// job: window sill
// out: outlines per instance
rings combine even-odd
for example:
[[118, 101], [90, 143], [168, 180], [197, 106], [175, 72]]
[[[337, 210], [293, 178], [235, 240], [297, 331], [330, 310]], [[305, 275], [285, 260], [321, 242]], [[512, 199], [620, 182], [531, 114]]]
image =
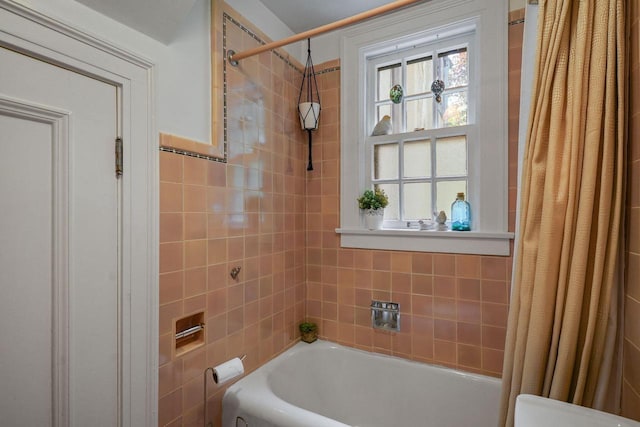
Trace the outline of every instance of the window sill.
[[471, 231], [467, 232], [445, 231], [389, 229], [371, 230], [360, 228], [337, 228], [335, 232], [341, 235], [341, 246], [353, 248], [412, 251], [425, 252], [433, 252], [463, 254], [491, 255], [510, 256], [510, 242], [514, 237], [514, 233], [508, 232], [487, 232]]

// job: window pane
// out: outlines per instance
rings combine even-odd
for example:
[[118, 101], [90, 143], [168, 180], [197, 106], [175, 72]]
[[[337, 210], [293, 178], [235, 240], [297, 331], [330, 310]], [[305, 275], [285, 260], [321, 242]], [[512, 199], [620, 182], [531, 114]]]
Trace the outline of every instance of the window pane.
[[462, 90], [457, 92], [447, 93], [442, 95], [442, 101], [438, 106], [438, 112], [440, 117], [441, 127], [447, 127], [465, 125], [467, 124], [467, 113], [468, 99], [466, 90]]
[[403, 170], [405, 178], [430, 177], [431, 175], [431, 153], [430, 140], [421, 140], [417, 141], [406, 142], [403, 144], [404, 164], [404, 168]]
[[430, 183], [408, 183], [403, 186], [404, 194], [404, 220], [414, 220], [431, 218], [431, 187]]
[[431, 56], [409, 61], [408, 60], [406, 71], [407, 75], [406, 86], [406, 95], [412, 95], [429, 92], [431, 84], [433, 80], [433, 65]]
[[466, 184], [466, 180], [462, 180], [458, 181], [443, 181], [437, 182], [436, 187], [437, 194], [436, 201], [437, 206], [434, 210], [438, 212], [444, 209], [448, 220], [451, 218], [451, 204], [456, 200], [457, 192], [465, 192], [465, 198], [467, 193]]
[[400, 64], [395, 64], [379, 68], [377, 73], [378, 75], [377, 83], [378, 81], [377, 94], [376, 99], [379, 101], [389, 99], [389, 94], [391, 87], [397, 83], [401, 83], [399, 77], [400, 79]]
[[374, 188], [380, 188], [385, 192], [388, 197], [389, 205], [385, 208], [384, 215], [384, 220], [400, 220], [399, 209], [399, 184], [376, 184]]
[[463, 86], [467, 86], [469, 81], [468, 72], [467, 50], [465, 48], [455, 50], [439, 54], [440, 68], [443, 76], [443, 80], [445, 84], [445, 88], [451, 88]]
[[418, 130], [431, 129], [433, 128], [433, 104], [432, 97], [428, 97], [422, 99], [414, 100], [406, 102], [407, 120], [407, 131], [409, 132]]
[[436, 139], [436, 176], [440, 177], [453, 176], [458, 176], [467, 175], [467, 152], [466, 135], [453, 137], [441, 138]]
[[[382, 105], [379, 105], [377, 108], [376, 124], [386, 115], [392, 116], [391, 115], [391, 111], [392, 107], [391, 104], [386, 104]], [[372, 130], [373, 132], [373, 127]]]
[[372, 134], [376, 124], [386, 115], [391, 117], [392, 128], [391, 129], [390, 134], [394, 134], [404, 132], [401, 128], [402, 124], [401, 115], [402, 108], [402, 104], [394, 104], [388, 103], [386, 104], [378, 105], [376, 108], [376, 121], [372, 126], [370, 132]]
[[383, 145], [374, 145], [374, 179], [394, 179], [398, 178], [398, 144], [383, 144]]

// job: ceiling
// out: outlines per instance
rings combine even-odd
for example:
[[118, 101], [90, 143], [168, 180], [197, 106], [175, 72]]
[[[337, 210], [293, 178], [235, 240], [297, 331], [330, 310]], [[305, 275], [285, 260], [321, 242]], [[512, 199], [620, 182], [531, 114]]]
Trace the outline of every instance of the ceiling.
[[[75, 0], [111, 18], [166, 44], [170, 44], [174, 39], [192, 8], [196, 0]], [[394, 1], [388, 0], [259, 0], [285, 24], [295, 33], [297, 33], [339, 20]]]
[[390, 0], [261, 0], [261, 2], [295, 33], [298, 33], [348, 17], [388, 3], [394, 2]]

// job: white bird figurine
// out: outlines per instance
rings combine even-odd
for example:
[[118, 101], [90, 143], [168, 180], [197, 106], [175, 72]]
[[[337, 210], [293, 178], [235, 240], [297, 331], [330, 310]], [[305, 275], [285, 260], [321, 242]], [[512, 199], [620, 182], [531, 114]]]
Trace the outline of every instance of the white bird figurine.
[[385, 115], [375, 126], [372, 133], [372, 136], [382, 135], [386, 135], [391, 133], [392, 127], [391, 118], [389, 115]]
[[440, 211], [436, 218], [436, 224], [437, 222], [436, 230], [441, 231], [446, 231], [448, 227], [447, 227], [446, 223], [447, 217], [445, 212], [444, 211]]

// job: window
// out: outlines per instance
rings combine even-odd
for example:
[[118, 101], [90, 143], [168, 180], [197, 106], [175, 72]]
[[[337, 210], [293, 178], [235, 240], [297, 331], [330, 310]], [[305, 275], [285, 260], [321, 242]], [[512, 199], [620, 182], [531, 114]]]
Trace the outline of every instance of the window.
[[[505, 255], [509, 255], [509, 239], [507, 213], [507, 14], [505, 1], [500, 0], [433, 0], [356, 26], [343, 32], [341, 56], [341, 191], [340, 222], [341, 246], [346, 247]], [[420, 231], [414, 226], [417, 220], [431, 218], [434, 211], [444, 210], [447, 215], [457, 192], [465, 192], [472, 207], [473, 227], [471, 232]], [[365, 230], [362, 216], [355, 200], [365, 189], [380, 187], [389, 195], [390, 204], [385, 211], [384, 230]], [[386, 115], [391, 116], [391, 132], [372, 136], [375, 125]], [[444, 88], [438, 101], [431, 85], [436, 79], [444, 81]], [[395, 85], [402, 86], [402, 98], [390, 94]]]
[[[366, 158], [371, 160], [371, 184], [384, 190], [389, 197], [390, 204], [385, 210], [385, 228], [406, 228], [406, 223], [431, 218], [442, 210], [450, 218], [450, 206], [458, 192], [468, 193], [467, 147], [474, 128], [474, 81], [471, 73], [473, 32], [388, 54], [367, 59], [367, 122], [371, 130], [384, 116], [391, 116], [392, 128], [390, 134], [378, 136], [365, 135]], [[436, 94], [431, 89], [436, 79], [444, 83], [443, 91]], [[392, 101], [392, 88], [401, 88], [403, 96]]]

